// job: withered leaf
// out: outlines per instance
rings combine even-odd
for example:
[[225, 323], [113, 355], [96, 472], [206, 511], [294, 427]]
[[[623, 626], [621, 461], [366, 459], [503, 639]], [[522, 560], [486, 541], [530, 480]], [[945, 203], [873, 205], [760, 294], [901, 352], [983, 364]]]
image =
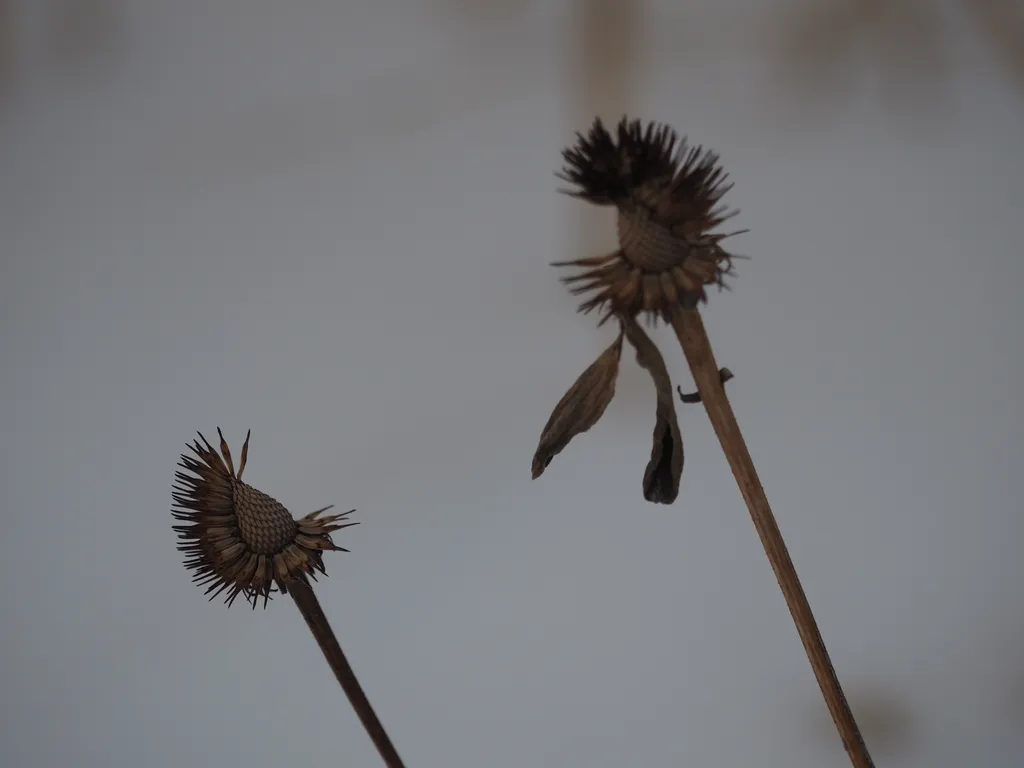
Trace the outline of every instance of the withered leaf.
[[565, 448], [574, 437], [588, 430], [596, 424], [613, 398], [621, 354], [623, 333], [621, 330], [616, 340], [585, 370], [557, 404], [545, 426], [532, 461], [532, 476], [534, 480], [542, 474], [553, 458]]
[[672, 504], [678, 495], [684, 460], [683, 443], [674, 405], [671, 381], [665, 362], [658, 348], [633, 317], [623, 315], [619, 317], [625, 334], [636, 351], [637, 361], [650, 375], [654, 383], [657, 395], [656, 410], [656, 424], [654, 429], [651, 457], [645, 471], [643, 481], [643, 495], [646, 500], [655, 503]]

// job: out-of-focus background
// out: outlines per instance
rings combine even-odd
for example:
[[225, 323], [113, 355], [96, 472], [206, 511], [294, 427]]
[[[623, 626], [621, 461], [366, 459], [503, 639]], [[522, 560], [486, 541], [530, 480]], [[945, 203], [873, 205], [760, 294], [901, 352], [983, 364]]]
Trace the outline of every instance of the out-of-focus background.
[[[973, 0], [467, 1], [1, 0], [0, 11], [0, 474], [4, 528], [0, 543], [0, 761], [6, 768], [319, 765], [374, 766], [379, 761], [290, 602], [276, 599], [264, 613], [206, 603], [179, 562], [168, 506], [176, 459], [196, 430], [222, 428], [235, 450], [253, 428], [247, 479], [302, 514], [330, 502], [359, 511], [318, 592], [373, 702], [410, 767], [679, 765], [838, 768], [846, 763], [775, 581], [702, 409], [680, 408], [688, 460], [675, 506], [649, 506], [639, 492], [655, 414], [652, 386], [627, 353], [616, 398], [604, 419], [531, 483], [528, 463], [549, 409], [615, 333], [580, 315], [546, 263], [612, 247], [613, 216], [556, 194], [560, 151], [596, 114], [664, 120], [720, 153], [736, 184], [726, 201], [742, 209], [735, 248], [748, 255], [730, 292], [712, 296], [705, 317], [720, 361], [738, 375], [728, 388], [840, 675], [880, 767], [1019, 768], [1024, 764], [1024, 544], [1020, 222], [1024, 190], [1024, 14], [1019, 3]], [[657, 332], [677, 381], [691, 386], [682, 356], [665, 330]]]

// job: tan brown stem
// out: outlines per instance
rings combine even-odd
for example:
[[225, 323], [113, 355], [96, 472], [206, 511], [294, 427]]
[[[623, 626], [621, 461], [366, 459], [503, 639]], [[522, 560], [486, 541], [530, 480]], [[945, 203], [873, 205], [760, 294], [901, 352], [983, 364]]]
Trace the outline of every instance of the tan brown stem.
[[403, 763], [358, 681], [310, 585], [304, 582], [294, 581], [286, 587], [315, 638], [338, 681], [386, 765], [390, 768], [405, 768]]
[[689, 365], [699, 393], [747, 505], [755, 527], [781, 588], [823, 695], [852, 764], [856, 768], [873, 768], [873, 763], [842, 689], [782, 536], [759, 479], [749, 452], [724, 389], [721, 376], [699, 310], [678, 310], [672, 317], [672, 324]]

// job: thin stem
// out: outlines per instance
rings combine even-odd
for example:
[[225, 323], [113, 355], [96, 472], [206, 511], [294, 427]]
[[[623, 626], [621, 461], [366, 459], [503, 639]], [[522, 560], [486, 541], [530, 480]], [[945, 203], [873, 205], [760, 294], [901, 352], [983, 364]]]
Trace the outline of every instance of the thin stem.
[[299, 580], [288, 584], [288, 590], [311, 631], [342, 688], [386, 765], [390, 768], [405, 768], [403, 763], [358, 681], [310, 585]]
[[873, 763], [842, 689], [782, 536], [757, 474], [751, 457], [726, 394], [707, 334], [698, 309], [676, 311], [672, 318], [672, 324], [692, 372], [699, 394], [722, 446], [791, 613], [820, 688], [852, 764], [856, 768], [874, 768]]

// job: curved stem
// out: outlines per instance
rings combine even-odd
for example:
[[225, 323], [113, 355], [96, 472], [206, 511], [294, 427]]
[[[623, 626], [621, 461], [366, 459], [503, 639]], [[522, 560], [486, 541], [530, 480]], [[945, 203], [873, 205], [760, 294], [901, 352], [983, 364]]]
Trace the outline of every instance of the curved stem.
[[672, 319], [672, 324], [689, 365], [699, 393], [748, 508], [754, 524], [787, 603], [822, 693], [852, 764], [856, 768], [873, 768], [874, 765], [842, 689], [792, 561], [755, 469], [753, 462], [724, 389], [722, 379], [698, 309], [676, 311]]
[[306, 622], [347, 697], [388, 768], [405, 768], [403, 763], [357, 679], [310, 585], [306, 582], [296, 581], [288, 584], [288, 591]]

